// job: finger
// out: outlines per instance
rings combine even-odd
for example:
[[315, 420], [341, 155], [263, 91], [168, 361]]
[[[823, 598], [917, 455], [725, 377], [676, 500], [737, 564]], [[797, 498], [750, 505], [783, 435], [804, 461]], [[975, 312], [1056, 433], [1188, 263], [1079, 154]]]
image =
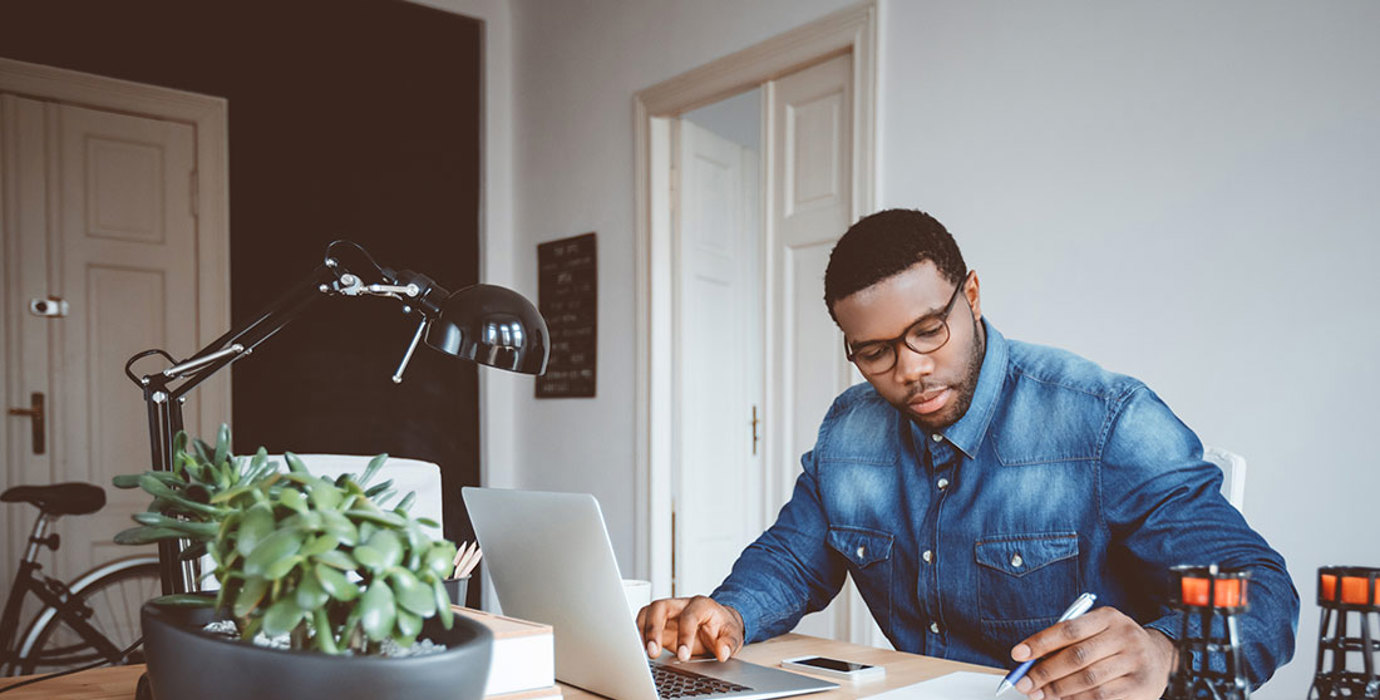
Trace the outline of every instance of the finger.
[[697, 596], [688, 603], [677, 619], [678, 629], [677, 644], [675, 652], [680, 660], [684, 661], [689, 659], [696, 650], [696, 640], [700, 626], [710, 620], [710, 608], [706, 603], [709, 599]]
[[1101, 634], [1075, 642], [1042, 660], [1034, 666], [1023, 680], [1031, 680], [1031, 688], [1040, 688], [1083, 671], [1102, 660], [1117, 654], [1121, 647], [1121, 640], [1110, 634]]
[[1145, 694], [1133, 675], [1124, 675], [1093, 688], [1069, 696], [1059, 695], [1059, 700], [1119, 700], [1138, 696], [1145, 697], [1158, 697], [1158, 693]]
[[[1123, 654], [1115, 654], [1060, 677], [1041, 689], [1045, 691], [1046, 695], [1066, 699], [1082, 694], [1098, 695], [1094, 691], [1107, 692], [1109, 684], [1120, 681], [1134, 672], [1136, 668], [1130, 656]], [[1108, 698], [1121, 696], [1109, 695]]]
[[700, 627], [697, 640], [705, 651], [713, 656], [719, 661], [727, 660], [727, 654], [722, 653], [718, 639], [723, 630], [724, 622], [719, 615], [711, 615]]
[[684, 602], [677, 599], [665, 599], [652, 602], [639, 616], [644, 641], [649, 657], [655, 658], [660, 655], [663, 642], [663, 634], [668, 616], [677, 615]]
[[1034, 658], [1042, 657], [1106, 630], [1116, 609], [1103, 607], [1073, 620], [1058, 623], [1032, 635], [1013, 647], [1011, 655], [1014, 660], [1022, 662]]
[[736, 622], [736, 618], [725, 622], [721, 627], [712, 647], [715, 651], [716, 658], [720, 661], [727, 661], [742, 645], [741, 631]]

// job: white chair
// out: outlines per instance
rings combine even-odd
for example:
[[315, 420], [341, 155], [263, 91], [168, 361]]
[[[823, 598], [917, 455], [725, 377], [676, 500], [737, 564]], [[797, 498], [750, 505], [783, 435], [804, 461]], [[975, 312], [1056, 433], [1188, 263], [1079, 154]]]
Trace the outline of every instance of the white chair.
[[1204, 446], [1204, 459], [1218, 466], [1223, 473], [1224, 478], [1221, 490], [1231, 505], [1244, 514], [1244, 496], [1247, 467], [1247, 463], [1244, 457], [1220, 448]]

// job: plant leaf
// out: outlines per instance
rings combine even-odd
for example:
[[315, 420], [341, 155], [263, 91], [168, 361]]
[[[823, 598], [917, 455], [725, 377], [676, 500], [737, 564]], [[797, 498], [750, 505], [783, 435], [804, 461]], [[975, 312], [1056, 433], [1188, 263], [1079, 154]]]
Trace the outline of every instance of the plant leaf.
[[315, 634], [313, 638], [318, 649], [324, 653], [331, 654], [338, 654], [339, 650], [334, 637], [334, 631], [329, 622], [325, 609], [317, 607], [313, 612], [314, 620]]
[[395, 513], [380, 511], [372, 511], [356, 508], [348, 511], [344, 514], [353, 519], [393, 527], [402, 527], [406, 522], [405, 518]]
[[318, 508], [324, 510], [333, 510], [337, 508], [343, 498], [341, 491], [327, 479], [319, 478], [314, 482], [308, 485], [311, 499]]
[[380, 641], [391, 633], [396, 619], [396, 602], [393, 592], [382, 579], [376, 579], [365, 592], [361, 599], [359, 606], [361, 613], [360, 622], [368, 638], [374, 641]]
[[440, 579], [436, 579], [432, 581], [433, 593], [437, 608], [438, 617], [444, 628], [448, 630], [452, 628], [453, 622], [453, 612], [450, 606], [450, 602], [449, 595], [446, 590]]
[[422, 617], [412, 614], [405, 610], [397, 610], [397, 634], [392, 636], [401, 646], [410, 647], [415, 641], [422, 628], [423, 622]]
[[322, 525], [325, 531], [338, 539], [340, 543], [349, 546], [355, 546], [359, 541], [359, 532], [354, 523], [349, 520], [345, 515], [333, 510], [320, 511], [322, 518]]
[[326, 604], [330, 598], [330, 594], [325, 590], [317, 576], [307, 574], [303, 576], [295, 591], [295, 595], [298, 606], [305, 610], [314, 610], [320, 608]]
[[115, 543], [125, 545], [140, 545], [172, 539], [179, 539], [185, 536], [182, 531], [166, 527], [141, 526], [124, 530], [116, 534], [114, 538]]
[[307, 475], [311, 475], [303, 461], [295, 454], [291, 452], [285, 452], [284, 457], [292, 473]]
[[185, 593], [183, 594], [173, 594], [154, 598], [151, 602], [156, 604], [177, 607], [211, 607], [214, 603], [214, 599], [205, 596], [194, 594]]
[[304, 556], [313, 556], [334, 550], [339, 546], [339, 540], [333, 535], [329, 533], [322, 534], [308, 539], [303, 546], [301, 553]]
[[318, 564], [313, 568], [318, 582], [323, 590], [334, 599], [344, 602], [352, 601], [358, 596], [359, 592], [357, 584], [350, 582], [343, 573], [324, 564]]
[[264, 576], [266, 571], [270, 566], [296, 555], [303, 543], [303, 535], [295, 530], [277, 530], [258, 543], [246, 558], [244, 566], [244, 573], [249, 576]]
[[390, 577], [397, 600], [401, 607], [422, 617], [428, 617], [435, 613], [436, 602], [430, 587], [422, 584], [413, 573], [400, 567], [390, 569]]
[[366, 486], [386, 461], [388, 457], [387, 453], [382, 453], [372, 458], [363, 473], [357, 481], [360, 486]]
[[337, 549], [317, 554], [312, 557], [315, 561], [333, 568], [347, 571], [356, 569], [360, 564], [351, 554]]
[[395, 508], [395, 511], [399, 511], [405, 514], [411, 507], [415, 503], [417, 496], [415, 491], [407, 493]]
[[235, 533], [236, 539], [236, 551], [243, 556], [249, 556], [263, 539], [267, 537], [273, 532], [275, 521], [271, 507], [266, 504], [255, 504], [246, 510], [238, 529]]
[[279, 495], [279, 499], [282, 504], [299, 513], [307, 513], [307, 508], [306, 499], [303, 497], [302, 493], [292, 488], [283, 488]]
[[284, 597], [273, 603], [263, 615], [263, 631], [270, 636], [285, 634], [292, 631], [302, 620], [305, 615], [305, 611], [299, 607], [293, 597]]
[[286, 576], [295, 568], [306, 559], [300, 556], [290, 556], [274, 562], [266, 566], [263, 573], [264, 577], [276, 582], [282, 579]]
[[249, 578], [243, 584], [235, 596], [232, 611], [235, 616], [241, 618], [247, 617], [260, 603], [268, 589], [269, 582], [261, 578]]
[[424, 517], [415, 518], [415, 522], [428, 527], [437, 528], [441, 528], [441, 524], [432, 519]]
[[230, 430], [227, 424], [222, 423], [218, 431], [215, 451], [214, 455], [213, 464], [220, 465], [225, 462], [230, 452]]
[[139, 479], [142, 474], [123, 474], [112, 477], [112, 483], [115, 487], [124, 489], [135, 488], [139, 486]]
[[369, 545], [358, 545], [351, 551], [356, 561], [366, 568], [372, 571], [377, 572], [385, 568], [385, 558], [383, 553]]

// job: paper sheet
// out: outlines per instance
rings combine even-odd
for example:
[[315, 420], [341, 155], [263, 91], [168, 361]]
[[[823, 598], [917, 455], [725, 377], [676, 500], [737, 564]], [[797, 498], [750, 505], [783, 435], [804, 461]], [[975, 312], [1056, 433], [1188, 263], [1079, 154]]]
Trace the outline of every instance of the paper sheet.
[[[998, 675], [973, 672], [956, 672], [872, 696], [863, 700], [993, 700], [994, 694], [1002, 678]], [[1015, 693], [1014, 697], [1025, 697]]]

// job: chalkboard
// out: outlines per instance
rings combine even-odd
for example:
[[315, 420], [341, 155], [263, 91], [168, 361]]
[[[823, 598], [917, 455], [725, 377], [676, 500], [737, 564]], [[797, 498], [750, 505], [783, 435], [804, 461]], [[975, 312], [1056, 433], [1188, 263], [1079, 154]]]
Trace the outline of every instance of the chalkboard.
[[597, 341], [597, 241], [595, 232], [538, 245], [538, 264], [539, 270], [538, 305], [550, 332], [550, 357], [545, 374], [536, 378], [535, 398], [594, 397], [596, 393]]

